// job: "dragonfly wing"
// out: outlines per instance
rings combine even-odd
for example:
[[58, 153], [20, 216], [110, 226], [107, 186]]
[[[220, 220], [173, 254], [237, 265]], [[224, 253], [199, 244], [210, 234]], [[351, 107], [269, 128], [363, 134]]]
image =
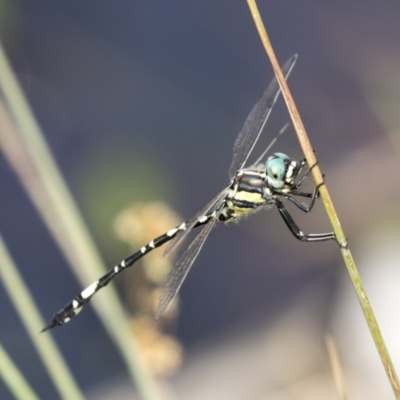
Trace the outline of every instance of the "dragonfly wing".
[[168, 276], [166, 284], [161, 295], [156, 317], [157, 319], [162, 316], [165, 311], [179, 290], [191, 267], [203, 245], [206, 239], [218, 220], [215, 215], [204, 227], [192, 242], [176, 263]]
[[[280, 88], [276, 76], [271, 82], [260, 99], [255, 105], [245, 121], [244, 125], [237, 138], [234, 143], [233, 154], [230, 168], [229, 169], [229, 177], [233, 178], [238, 170], [242, 169], [253, 149], [261, 133], [275, 103], [280, 93]], [[297, 59], [297, 55], [293, 55], [283, 66], [282, 71], [286, 79], [287, 79]]]
[[172, 251], [177, 248], [191, 231], [196, 225], [196, 224], [201, 223], [201, 217], [211, 214], [214, 211], [220, 209], [229, 191], [229, 186], [223, 190], [215, 197], [201, 210], [192, 218], [187, 222], [185, 224], [185, 228], [179, 231], [175, 237], [168, 245], [164, 252], [164, 256], [166, 256]]

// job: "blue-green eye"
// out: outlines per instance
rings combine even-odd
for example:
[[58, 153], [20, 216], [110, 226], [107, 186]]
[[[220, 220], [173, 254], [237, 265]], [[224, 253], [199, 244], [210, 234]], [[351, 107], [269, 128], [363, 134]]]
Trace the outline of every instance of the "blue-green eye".
[[275, 189], [279, 189], [283, 187], [285, 183], [288, 162], [290, 162], [290, 158], [286, 154], [282, 153], [276, 153], [268, 158], [266, 165], [266, 172], [270, 186]]
[[278, 158], [282, 160], [286, 163], [289, 163], [291, 160], [289, 156], [284, 153], [276, 152], [278, 153], [274, 153], [270, 158], [275, 157], [273, 158]]

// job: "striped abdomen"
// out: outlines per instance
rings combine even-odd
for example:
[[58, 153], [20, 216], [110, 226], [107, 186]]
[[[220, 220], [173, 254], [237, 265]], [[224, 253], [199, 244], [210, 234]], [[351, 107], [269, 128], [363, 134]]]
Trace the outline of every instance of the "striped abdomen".
[[228, 196], [226, 204], [229, 209], [232, 218], [236, 218], [253, 211], [258, 207], [266, 204], [265, 194], [264, 194], [266, 184], [264, 175], [257, 172], [245, 171], [247, 172], [242, 171], [242, 174], [238, 174], [237, 181], [234, 185]]

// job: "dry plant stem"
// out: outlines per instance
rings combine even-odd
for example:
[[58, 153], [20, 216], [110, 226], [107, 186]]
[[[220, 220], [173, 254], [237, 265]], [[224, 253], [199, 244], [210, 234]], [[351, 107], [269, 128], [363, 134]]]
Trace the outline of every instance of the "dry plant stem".
[[[6, 125], [11, 129], [1, 130], [0, 145], [6, 156], [31, 199], [66, 258], [84, 286], [93, 281], [103, 274], [106, 269], [73, 199], [63, 179], [49, 150], [36, 120], [26, 100], [8, 61], [4, 50], [0, 41], [0, 89], [12, 118], [7, 117], [11, 122]], [[163, 398], [158, 383], [153, 378], [144, 361], [137, 343], [131, 331], [122, 305], [112, 285], [106, 291], [92, 302], [103, 324], [119, 350], [138, 389], [143, 399], [150, 400], [155, 400]], [[6, 111], [4, 105], [2, 110]]]
[[[349, 274], [374, 341], [395, 395], [396, 399], [400, 400], [400, 386], [399, 381], [376, 320], [358, 272], [350, 251], [348, 247], [346, 238], [342, 229], [332, 202], [325, 184], [320, 189], [321, 198], [326, 210], [341, 249], [342, 254]], [[262, 42], [270, 60], [279, 83], [293, 123], [308, 164], [313, 166], [317, 162], [312, 147], [306, 134], [305, 129], [295, 104], [280, 68], [257, 7], [255, 0], [247, 0], [250, 10]], [[317, 164], [312, 170], [313, 176], [317, 184], [323, 182], [323, 177]]]
[[[42, 360], [45, 367], [61, 399], [76, 400], [84, 399], [84, 395], [80, 391], [74, 380], [55, 343], [50, 335], [38, 335], [38, 332], [45, 322], [41, 316], [29, 291], [20, 275], [16, 266], [7, 250], [0, 234], [0, 277], [7, 293], [17, 311], [28, 334]], [[5, 367], [0, 360], [0, 371], [5, 381], [7, 376], [11, 373], [16, 377], [20, 374], [15, 366], [11, 370]], [[29, 391], [29, 386], [24, 382], [23, 378], [19, 378], [20, 383], [17, 385], [12, 385], [10, 389]], [[26, 394], [26, 397], [15, 396], [16, 398], [27, 399], [34, 399], [36, 396]], [[12, 363], [11, 360], [7, 361], [4, 351], [1, 357], [7, 364]], [[0, 113], [0, 120], [3, 125], [5, 119], [2, 119]]]
[[326, 334], [325, 338], [326, 344], [328, 351], [335, 382], [336, 386], [339, 396], [340, 400], [348, 400], [349, 398], [344, 376], [343, 368], [341, 363], [336, 345], [333, 338], [330, 334]]
[[[318, 165], [313, 149], [306, 134], [305, 129], [293, 99], [290, 92], [286, 81], [284, 78], [261, 18], [254, 0], [247, 0], [262, 42], [270, 60], [286, 103], [302, 149], [304, 153], [309, 166], [313, 166], [312, 171], [313, 176], [317, 185], [323, 183], [323, 177]], [[322, 185], [319, 190], [323, 202], [337, 238], [339, 244], [343, 251], [347, 250], [347, 242], [341, 227], [327, 189], [326, 185]]]

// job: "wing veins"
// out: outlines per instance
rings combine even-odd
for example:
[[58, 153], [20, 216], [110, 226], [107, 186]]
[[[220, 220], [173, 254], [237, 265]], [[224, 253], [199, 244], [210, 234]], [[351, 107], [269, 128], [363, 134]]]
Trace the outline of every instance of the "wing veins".
[[186, 224], [185, 230], [181, 230], [175, 237], [168, 245], [164, 252], [164, 256], [166, 256], [172, 251], [178, 247], [191, 231], [198, 222], [200, 217], [207, 215], [211, 213], [215, 210], [219, 209], [225, 199], [229, 189], [229, 186], [220, 192], [210, 201], [193, 217], [189, 220]]
[[[237, 172], [239, 170], [243, 168], [254, 147], [257, 142], [281, 91], [276, 77], [274, 77], [260, 99], [255, 105], [246, 119], [242, 129], [235, 140], [231, 165], [229, 169], [229, 177], [232, 178]], [[283, 66], [282, 71], [286, 79], [287, 79], [297, 59], [297, 55], [293, 55]]]
[[165, 311], [179, 290], [189, 271], [200, 251], [206, 239], [218, 220], [216, 215], [208, 222], [192, 242], [176, 263], [168, 276], [167, 281], [162, 292], [156, 316], [157, 319], [162, 316]]

